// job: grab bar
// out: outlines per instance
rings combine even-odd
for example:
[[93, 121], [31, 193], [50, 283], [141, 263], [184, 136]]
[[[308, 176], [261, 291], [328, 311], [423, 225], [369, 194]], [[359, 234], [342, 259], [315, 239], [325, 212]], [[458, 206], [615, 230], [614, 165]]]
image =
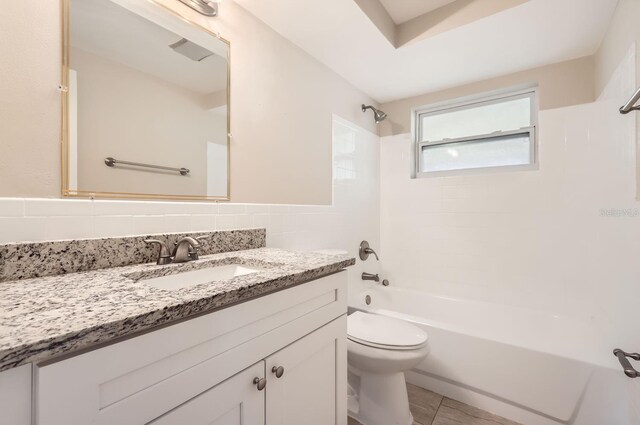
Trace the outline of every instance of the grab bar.
[[148, 164], [126, 161], [120, 160], [110, 157], [106, 157], [104, 161], [106, 165], [110, 167], [114, 167], [119, 164], [126, 165], [148, 168], [179, 172], [183, 176], [190, 174], [190, 170], [186, 168], [178, 168], [170, 167]]
[[620, 349], [614, 349], [613, 353], [618, 359], [620, 363], [623, 368], [625, 375], [631, 378], [635, 378], [640, 377], [640, 372], [636, 371], [627, 358], [630, 358], [637, 361], [640, 361], [640, 353], [627, 353]]
[[638, 88], [638, 89], [625, 105], [620, 108], [619, 110], [621, 114], [626, 114], [634, 110], [640, 110], [640, 106], [634, 106], [640, 99], [640, 88]]

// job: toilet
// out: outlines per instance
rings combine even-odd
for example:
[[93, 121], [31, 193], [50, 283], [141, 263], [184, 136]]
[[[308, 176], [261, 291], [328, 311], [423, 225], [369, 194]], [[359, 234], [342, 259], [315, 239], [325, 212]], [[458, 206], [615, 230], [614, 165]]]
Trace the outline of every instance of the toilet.
[[423, 361], [429, 353], [428, 336], [422, 329], [405, 321], [385, 316], [357, 311], [348, 316], [348, 346], [349, 394], [348, 405], [349, 415], [364, 425], [412, 425], [413, 418], [409, 408], [404, 372], [413, 368]]

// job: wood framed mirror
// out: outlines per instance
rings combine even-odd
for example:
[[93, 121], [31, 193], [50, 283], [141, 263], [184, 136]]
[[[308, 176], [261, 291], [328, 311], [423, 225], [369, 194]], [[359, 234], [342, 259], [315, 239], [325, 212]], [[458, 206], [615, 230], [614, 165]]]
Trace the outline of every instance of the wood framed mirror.
[[225, 201], [230, 199], [230, 43], [219, 35], [154, 1], [118, 0], [62, 0], [63, 37], [62, 100], [62, 192], [64, 196], [79, 197]]

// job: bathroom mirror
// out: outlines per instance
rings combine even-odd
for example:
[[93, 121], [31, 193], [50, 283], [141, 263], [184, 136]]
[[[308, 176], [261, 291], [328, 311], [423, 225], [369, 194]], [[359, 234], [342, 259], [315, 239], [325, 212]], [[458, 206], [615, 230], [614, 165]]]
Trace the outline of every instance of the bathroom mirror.
[[229, 42], [207, 29], [187, 20], [154, 1], [118, 0], [63, 0], [63, 75], [60, 89], [63, 93], [63, 145], [62, 166], [63, 194], [67, 196], [125, 198], [142, 198], [212, 200], [229, 200], [229, 97]]

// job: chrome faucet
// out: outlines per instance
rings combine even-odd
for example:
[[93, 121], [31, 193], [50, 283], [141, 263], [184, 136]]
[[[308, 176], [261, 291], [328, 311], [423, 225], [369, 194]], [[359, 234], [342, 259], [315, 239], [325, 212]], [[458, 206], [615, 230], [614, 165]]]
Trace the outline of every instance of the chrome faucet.
[[362, 280], [369, 281], [373, 281], [378, 282], [380, 281], [379, 276], [378, 274], [374, 274], [363, 272], [361, 276]]
[[200, 243], [195, 239], [191, 237], [184, 237], [175, 244], [175, 247], [173, 253], [173, 263], [180, 263], [198, 260], [199, 256], [198, 250], [200, 249]]
[[165, 243], [159, 240], [151, 239], [145, 240], [143, 241], [149, 244], [154, 244], [159, 246], [158, 258], [156, 263], [159, 265], [164, 265], [172, 263], [180, 263], [198, 260], [199, 258], [199, 250], [201, 246], [199, 241], [210, 236], [206, 235], [195, 238], [189, 237], [182, 237], [176, 244], [172, 254]]

